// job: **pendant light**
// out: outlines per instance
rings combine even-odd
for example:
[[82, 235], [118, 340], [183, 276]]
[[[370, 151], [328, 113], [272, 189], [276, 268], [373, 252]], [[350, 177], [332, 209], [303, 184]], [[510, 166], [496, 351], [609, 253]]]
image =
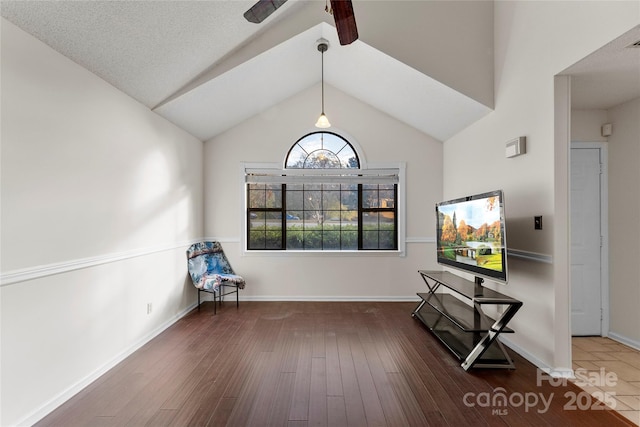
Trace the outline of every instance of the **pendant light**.
[[321, 114], [316, 123], [315, 126], [319, 128], [329, 128], [331, 125], [327, 117], [324, 112], [324, 62], [323, 60], [325, 51], [328, 50], [328, 41], [324, 39], [318, 39], [317, 49], [321, 52], [321, 77], [322, 99], [322, 110]]

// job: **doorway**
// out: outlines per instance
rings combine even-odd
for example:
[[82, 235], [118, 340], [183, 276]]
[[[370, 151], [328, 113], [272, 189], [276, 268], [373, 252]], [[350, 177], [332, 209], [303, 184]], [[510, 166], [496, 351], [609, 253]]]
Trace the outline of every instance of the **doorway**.
[[571, 336], [606, 336], [608, 331], [608, 287], [607, 240], [606, 145], [599, 143], [574, 143], [571, 147], [570, 209], [571, 215]]

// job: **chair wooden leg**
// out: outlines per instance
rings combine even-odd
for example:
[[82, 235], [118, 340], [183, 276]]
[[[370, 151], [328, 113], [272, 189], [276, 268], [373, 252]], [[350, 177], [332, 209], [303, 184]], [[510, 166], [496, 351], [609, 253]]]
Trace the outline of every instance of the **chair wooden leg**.
[[200, 302], [201, 304], [200, 295], [201, 291], [202, 290], [198, 289], [198, 310], [200, 310]]
[[216, 307], [217, 302], [216, 301], [216, 293], [214, 290], [213, 294], [214, 300], [214, 316], [217, 312]]
[[239, 308], [239, 289], [240, 288], [236, 287], [236, 307]]

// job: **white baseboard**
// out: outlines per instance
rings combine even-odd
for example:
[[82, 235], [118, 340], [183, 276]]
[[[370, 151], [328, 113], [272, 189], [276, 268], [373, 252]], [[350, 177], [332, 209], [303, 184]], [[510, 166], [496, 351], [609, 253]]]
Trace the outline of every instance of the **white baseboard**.
[[327, 302], [416, 302], [420, 300], [416, 295], [412, 296], [376, 296], [372, 297], [358, 296], [244, 296], [240, 295], [240, 301], [294, 301]]
[[506, 346], [530, 362], [535, 366], [550, 376], [556, 378], [574, 378], [574, 373], [572, 368], [560, 367], [552, 367], [522, 347], [514, 343], [507, 338], [504, 337], [504, 335], [500, 335], [499, 340]]
[[640, 342], [612, 332], [608, 332], [608, 338], [609, 338], [623, 344], [633, 348], [640, 351]]
[[19, 426], [30, 426], [38, 422], [58, 407], [78, 393], [102, 375], [111, 369], [175, 323], [196, 307], [198, 303], [194, 303], [171, 318], [127, 348], [111, 360], [97, 369], [50, 400], [26, 416], [15, 425]]

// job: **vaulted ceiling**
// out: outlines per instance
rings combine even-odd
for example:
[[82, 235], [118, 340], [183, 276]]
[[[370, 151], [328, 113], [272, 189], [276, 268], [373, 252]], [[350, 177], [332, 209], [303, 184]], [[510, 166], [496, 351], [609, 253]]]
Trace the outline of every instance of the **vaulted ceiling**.
[[[1, 1], [2, 16], [159, 114], [204, 141], [208, 140], [249, 118], [320, 82], [320, 56], [315, 43], [321, 37], [329, 40], [330, 48], [325, 54], [325, 83], [338, 89], [443, 142], [493, 109], [493, 5], [491, 1], [377, 1], [353, 0], [360, 39], [348, 46], [339, 46], [332, 16], [325, 12], [326, 0], [289, 0], [261, 24], [248, 23], [242, 15], [255, 0], [173, 1]], [[587, 93], [594, 84], [584, 84], [582, 104], [594, 108], [602, 104]], [[590, 67], [568, 70], [579, 74], [577, 85], [592, 78]], [[636, 75], [631, 58], [631, 82]], [[619, 90], [628, 96], [629, 88]]]
[[[204, 141], [294, 95], [319, 83], [321, 76], [321, 58], [315, 43], [321, 37], [329, 40], [330, 49], [325, 53], [325, 84], [330, 85], [440, 140], [444, 140], [491, 111], [491, 101], [463, 93], [446, 81], [449, 75], [461, 82], [462, 91], [467, 79], [441, 71], [438, 81], [419, 67], [425, 51], [410, 47], [424, 42], [410, 39], [398, 42], [398, 23], [381, 29], [379, 16], [385, 16], [388, 12], [378, 8], [387, 2], [353, 3], [361, 39], [348, 46], [339, 45], [332, 16], [325, 12], [325, 1], [288, 1], [262, 24], [250, 24], [242, 16], [254, 1], [2, 1], [2, 16], [153, 110]], [[396, 2], [406, 6], [405, 14], [414, 15], [412, 2]], [[382, 45], [386, 52], [366, 42], [367, 38]], [[418, 57], [412, 64], [411, 55]], [[434, 22], [441, 18], [430, 16]], [[437, 15], [439, 6], [432, 10]]]

